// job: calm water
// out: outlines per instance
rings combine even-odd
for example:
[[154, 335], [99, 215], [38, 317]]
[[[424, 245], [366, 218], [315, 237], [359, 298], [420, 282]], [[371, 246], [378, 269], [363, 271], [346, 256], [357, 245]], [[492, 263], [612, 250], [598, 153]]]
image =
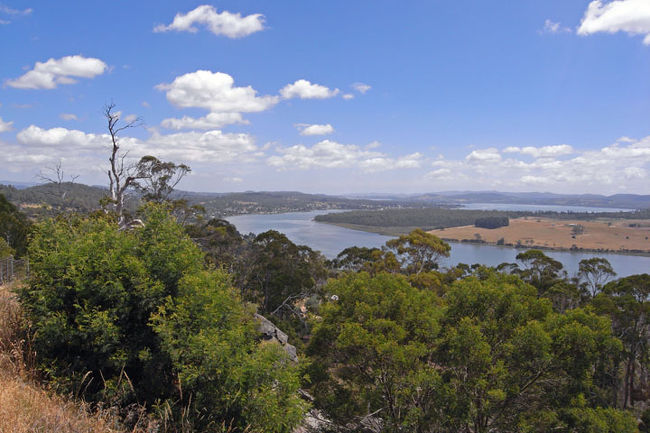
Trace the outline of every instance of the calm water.
[[[380, 247], [391, 237], [359, 231], [313, 221], [314, 216], [333, 212], [331, 211], [305, 212], [263, 215], [245, 215], [226, 218], [243, 234], [252, 233], [256, 234], [272, 229], [283, 233], [295, 243], [307, 245], [313, 249], [320, 251], [329, 258], [333, 258], [341, 251], [349, 246]], [[607, 258], [620, 277], [641, 273], [650, 273], [650, 257], [615, 254], [554, 251], [544, 251], [547, 255], [563, 263], [570, 276], [577, 271], [579, 260], [595, 256]], [[514, 248], [461, 243], [450, 243], [452, 248], [450, 257], [441, 263], [442, 267], [463, 263], [470, 264], [479, 263], [494, 266], [504, 262], [514, 262], [517, 254], [522, 251]]]
[[590, 213], [607, 212], [631, 212], [635, 209], [613, 208], [591, 207], [560, 205], [538, 205], [516, 204], [483, 203], [482, 203], [470, 203], [462, 205], [462, 209], [485, 210], [518, 211], [527, 211], [532, 212], [541, 211], [564, 212], [586, 212]]

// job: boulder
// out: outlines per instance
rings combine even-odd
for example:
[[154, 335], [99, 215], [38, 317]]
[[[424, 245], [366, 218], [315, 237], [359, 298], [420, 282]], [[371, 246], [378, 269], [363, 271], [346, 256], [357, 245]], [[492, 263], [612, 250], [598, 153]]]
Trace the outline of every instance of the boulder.
[[284, 349], [292, 361], [298, 362], [297, 352], [295, 347], [288, 343], [288, 335], [278, 328], [269, 320], [263, 316], [256, 313], [255, 318], [259, 321], [260, 325], [258, 329], [264, 340], [273, 340], [278, 342]]

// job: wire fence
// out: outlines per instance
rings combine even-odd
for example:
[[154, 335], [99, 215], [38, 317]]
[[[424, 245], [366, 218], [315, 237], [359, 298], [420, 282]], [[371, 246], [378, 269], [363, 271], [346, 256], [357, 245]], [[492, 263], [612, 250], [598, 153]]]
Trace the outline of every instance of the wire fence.
[[29, 261], [26, 259], [15, 259], [11, 256], [6, 258], [0, 259], [0, 284], [5, 284], [15, 279], [21, 279], [29, 276]]

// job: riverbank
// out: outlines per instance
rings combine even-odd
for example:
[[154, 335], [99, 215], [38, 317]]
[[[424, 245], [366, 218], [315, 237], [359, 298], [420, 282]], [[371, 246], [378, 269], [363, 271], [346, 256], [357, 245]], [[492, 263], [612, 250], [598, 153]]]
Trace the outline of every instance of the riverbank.
[[577, 220], [560, 220], [531, 217], [525, 217], [510, 220], [509, 226], [492, 229], [486, 229], [473, 226], [465, 226], [433, 230], [429, 232], [447, 241], [462, 242], [471, 242], [514, 247], [536, 248], [563, 251], [577, 251], [619, 253], [639, 255], [650, 255], [650, 220], [623, 220], [607, 219], [591, 221]]

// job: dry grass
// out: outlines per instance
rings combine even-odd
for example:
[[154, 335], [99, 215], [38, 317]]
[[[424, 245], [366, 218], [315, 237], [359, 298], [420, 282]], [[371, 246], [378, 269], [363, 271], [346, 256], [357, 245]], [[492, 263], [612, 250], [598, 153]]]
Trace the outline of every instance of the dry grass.
[[[543, 218], [526, 217], [510, 220], [510, 226], [493, 229], [485, 229], [472, 226], [465, 226], [429, 231], [439, 237], [451, 240], [476, 240], [479, 235], [481, 240], [490, 243], [495, 243], [502, 238], [506, 244], [555, 249], [563, 249], [578, 248], [591, 250], [612, 251], [637, 251], [650, 252], [650, 229], [648, 220], [615, 220], [603, 221], [555, 220]], [[583, 230], [582, 234], [574, 234], [573, 229], [577, 226], [582, 226]], [[630, 224], [636, 225], [630, 228]]]
[[117, 418], [108, 412], [91, 412], [86, 404], [68, 400], [44, 389], [34, 380], [34, 354], [24, 331], [26, 323], [17, 299], [8, 286], [0, 286], [0, 433], [106, 433], [121, 432]]

